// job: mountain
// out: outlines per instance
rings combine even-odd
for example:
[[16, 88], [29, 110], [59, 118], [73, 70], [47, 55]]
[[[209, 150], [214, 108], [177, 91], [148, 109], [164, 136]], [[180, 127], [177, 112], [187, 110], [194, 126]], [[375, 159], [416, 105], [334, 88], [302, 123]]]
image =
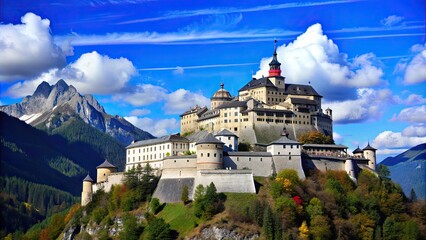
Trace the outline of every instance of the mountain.
[[28, 227], [41, 219], [66, 208], [78, 201], [81, 191], [83, 178], [90, 170], [92, 178], [96, 177], [96, 166], [103, 162], [106, 158], [122, 171], [125, 163], [125, 147], [111, 136], [96, 129], [85, 123], [81, 118], [72, 116], [60, 126], [47, 133], [1, 111], [0, 113], [0, 208], [5, 210], [0, 213], [0, 226], [5, 226], [7, 232], [12, 232], [18, 229], [25, 231]]
[[414, 189], [418, 199], [426, 199], [426, 143], [423, 143], [408, 150], [394, 157], [389, 157], [383, 160], [380, 164], [386, 165], [389, 169], [391, 174], [390, 175], [391, 179], [401, 185], [406, 195], [406, 196], [410, 196], [411, 189]]
[[12, 105], [0, 106], [0, 110], [12, 116], [20, 119], [33, 126], [49, 131], [51, 131], [61, 126], [72, 117], [78, 117], [86, 123], [99, 130], [112, 136], [125, 146], [129, 144], [134, 140], [141, 140], [153, 138], [151, 134], [136, 127], [120, 116], [114, 116], [107, 114], [103, 108], [92, 95], [82, 95], [78, 93], [77, 89], [70, 85], [70, 86], [62, 79], [52, 86], [46, 82], [42, 82], [37, 88], [32, 96], [26, 96], [21, 102]]

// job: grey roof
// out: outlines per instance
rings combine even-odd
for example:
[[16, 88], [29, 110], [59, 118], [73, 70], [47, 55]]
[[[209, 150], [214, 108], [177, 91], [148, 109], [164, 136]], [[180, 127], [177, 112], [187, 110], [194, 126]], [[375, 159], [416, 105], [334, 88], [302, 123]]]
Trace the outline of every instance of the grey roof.
[[237, 135], [228, 130], [224, 128], [223, 130], [222, 128], [222, 130], [215, 134], [215, 136], [233, 136], [238, 137]]
[[348, 147], [343, 145], [335, 144], [303, 144], [302, 148], [303, 147], [307, 147], [318, 148], [328, 148], [332, 149], [334, 148], [343, 149], [347, 149]]
[[248, 152], [239, 151], [235, 152], [224, 152], [224, 155], [227, 156], [252, 156], [254, 157], [259, 156], [266, 157], [270, 157], [272, 156], [270, 152]]
[[213, 136], [213, 134], [209, 133], [205, 138], [197, 142], [196, 145], [201, 144], [209, 143], [216, 144], [224, 144], [224, 143], [220, 141]]
[[276, 109], [264, 108], [255, 108], [251, 109], [248, 109], [240, 112], [248, 112], [252, 111], [257, 112], [267, 112], [280, 113], [289, 114], [293, 114], [293, 112], [289, 110]]
[[317, 105], [317, 104], [314, 100], [299, 98], [290, 98], [290, 99], [293, 104], [297, 104], [312, 105]]
[[370, 146], [369, 142], [368, 145], [362, 150], [370, 150], [375, 151], [378, 150]]
[[98, 166], [96, 167], [99, 168], [118, 168], [116, 167], [110, 163], [106, 158], [105, 161], [101, 164]]
[[287, 136], [283, 135], [282, 135], [279, 139], [270, 143], [269, 145], [276, 145], [289, 144], [296, 145], [294, 144], [300, 145], [300, 143], [296, 141], [289, 139]]
[[82, 180], [85, 181], [94, 182], [94, 181], [90, 176], [88, 172], [87, 176]]
[[210, 110], [209, 110], [205, 112], [201, 115], [197, 121], [199, 121], [211, 118], [216, 117], [220, 115], [220, 112], [218, 110], [214, 109]]
[[303, 95], [318, 96], [322, 97], [323, 96], [319, 95], [313, 87], [309, 85], [295, 84], [285, 84], [285, 91], [283, 91], [287, 94], [298, 95]]
[[202, 107], [195, 106], [197, 107], [193, 108], [189, 109], [191, 110], [186, 111], [179, 116], [183, 117], [182, 116], [190, 114], [195, 113], [199, 116], [203, 113], [208, 110], [206, 106]]
[[202, 130], [200, 131], [199, 131], [187, 136], [186, 138], [191, 142], [197, 142], [205, 138], [209, 133], [207, 130]]
[[[270, 81], [268, 77], [265, 77], [257, 79], [255, 78], [254, 78], [240, 89], [239, 92], [242, 91], [251, 89], [255, 88], [264, 87], [275, 87], [275, 85]], [[283, 78], [283, 79], [285, 78], [281, 77], [279, 78]], [[277, 77], [278, 79], [278, 76]]]
[[358, 146], [353, 152], [354, 154], [357, 153], [363, 153], [363, 152]]
[[145, 140], [135, 142], [126, 147], [127, 148], [131, 148], [135, 147], [151, 145], [169, 142], [189, 142], [188, 139], [184, 138], [177, 134], [172, 134], [174, 135], [169, 135], [158, 138]]
[[230, 102], [226, 102], [216, 107], [218, 109], [230, 108], [239, 107], [247, 107], [247, 101], [228, 101]]

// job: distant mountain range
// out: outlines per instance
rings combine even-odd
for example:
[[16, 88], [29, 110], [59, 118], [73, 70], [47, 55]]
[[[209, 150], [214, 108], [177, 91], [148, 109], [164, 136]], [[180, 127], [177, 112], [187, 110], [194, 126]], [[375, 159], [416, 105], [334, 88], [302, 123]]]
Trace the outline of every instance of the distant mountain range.
[[69, 85], [62, 79], [52, 86], [46, 82], [42, 82], [37, 88], [33, 95], [25, 97], [21, 102], [12, 105], [0, 106], [0, 110], [11, 116], [16, 117], [31, 125], [48, 131], [49, 132], [61, 126], [71, 118], [79, 118], [91, 126], [99, 130], [112, 136], [125, 146], [129, 144], [134, 140], [141, 140], [154, 138], [151, 134], [136, 127], [120, 116], [114, 116], [107, 114], [103, 108], [92, 95], [80, 95], [75, 87]]
[[426, 199], [426, 143], [414, 147], [394, 157], [389, 157], [383, 160], [380, 164], [387, 165], [391, 173], [390, 176], [392, 180], [401, 185], [406, 195], [406, 196], [410, 196], [411, 189], [415, 189], [414, 190], [416, 194], [419, 199]]

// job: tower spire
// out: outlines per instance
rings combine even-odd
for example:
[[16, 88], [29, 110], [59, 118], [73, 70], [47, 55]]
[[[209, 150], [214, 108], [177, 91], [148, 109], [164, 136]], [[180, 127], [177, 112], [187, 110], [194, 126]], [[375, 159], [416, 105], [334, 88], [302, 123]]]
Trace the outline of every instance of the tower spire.
[[269, 73], [269, 77], [272, 77], [281, 76], [281, 70], [280, 68], [281, 64], [277, 59], [277, 41], [275, 38], [274, 43], [274, 51], [272, 60], [269, 64], [270, 68]]

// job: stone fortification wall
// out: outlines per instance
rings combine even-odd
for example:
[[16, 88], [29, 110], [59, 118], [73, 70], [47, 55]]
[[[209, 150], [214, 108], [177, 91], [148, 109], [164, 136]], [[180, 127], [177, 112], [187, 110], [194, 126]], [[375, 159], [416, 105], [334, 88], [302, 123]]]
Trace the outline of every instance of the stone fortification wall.
[[162, 172], [161, 177], [162, 179], [177, 178], [195, 178], [196, 176], [197, 168], [195, 167], [191, 168], [173, 169], [163, 169]]
[[100, 189], [104, 189], [105, 192], [109, 192], [113, 184], [114, 185], [122, 184], [122, 183], [124, 179], [124, 172], [120, 172], [118, 173], [112, 173], [107, 176], [107, 180], [103, 182], [98, 183], [94, 183], [92, 187], [93, 191], [94, 192], [95, 192]]
[[293, 169], [297, 172], [300, 179], [304, 179], [306, 178], [305, 173], [302, 166], [302, 160], [300, 155], [298, 156], [291, 156], [291, 160], [289, 156], [280, 156], [276, 155], [272, 157], [275, 169], [274, 169], [276, 173], [277, 173], [285, 169]]
[[346, 159], [342, 159], [330, 157], [322, 156], [314, 156], [310, 155], [303, 158], [303, 163], [306, 170], [315, 169], [325, 172], [331, 170], [341, 171], [345, 171], [345, 165]]
[[255, 185], [254, 184], [253, 175], [251, 170], [201, 170], [197, 172], [197, 176], [195, 186], [201, 185], [206, 186], [212, 182], [214, 183], [218, 192], [237, 192], [244, 193], [242, 192], [251, 193], [256, 193]]
[[242, 143], [248, 143], [250, 144], [257, 143], [256, 135], [254, 130], [252, 127], [248, 127], [246, 128], [240, 128], [239, 133], [237, 134], [239, 137], [239, 142]]
[[153, 195], [154, 198], [158, 198], [161, 202], [181, 202], [181, 196], [184, 186], [188, 186], [189, 194], [189, 198], [193, 200], [194, 182], [194, 178], [165, 179], [161, 178], [159, 182]]
[[234, 152], [224, 156], [224, 169], [230, 168], [234, 170], [236, 169], [240, 170], [247, 169], [252, 170], [253, 176], [260, 176], [265, 177], [273, 175], [273, 165], [272, 156], [268, 153], [264, 152], [262, 153], [258, 153], [254, 154], [253, 152]]

